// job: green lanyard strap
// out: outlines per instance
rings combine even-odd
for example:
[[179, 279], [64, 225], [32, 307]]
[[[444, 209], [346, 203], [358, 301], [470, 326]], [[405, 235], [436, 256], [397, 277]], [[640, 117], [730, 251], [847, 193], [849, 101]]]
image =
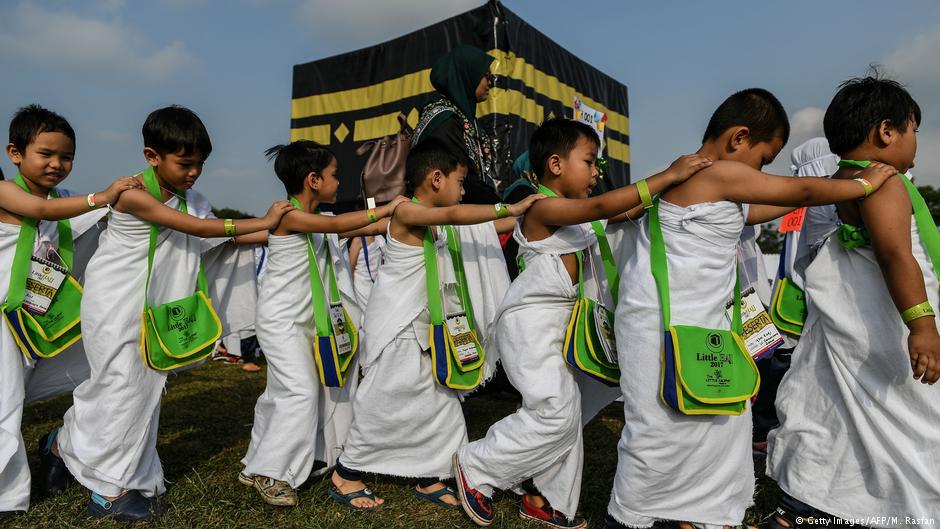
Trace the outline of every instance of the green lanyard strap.
[[[592, 221], [590, 224], [596, 236], [611, 296], [612, 302], [616, 305], [618, 299], [620, 275], [607, 238], [604, 227], [599, 221]], [[581, 251], [575, 252], [579, 266], [579, 296], [583, 297], [582, 264], [583, 256]], [[549, 197], [558, 197], [555, 192], [543, 185], [540, 185], [537, 191]]]
[[[158, 233], [158, 228], [156, 224], [151, 223], [150, 228], [148, 256], [148, 271], [145, 289], [145, 293], [149, 292], [149, 287], [157, 243]], [[161, 190], [156, 178], [153, 167], [148, 167], [145, 171], [141, 173], [144, 184], [149, 193], [160, 202], [163, 203]], [[202, 261], [200, 255], [200, 265], [197, 277], [197, 290], [202, 292], [208, 296], [207, 282]], [[188, 214], [187, 204], [184, 196], [174, 192], [178, 199], [180, 211]], [[145, 306], [150, 307], [149, 302], [145, 295]]]
[[[656, 284], [661, 305], [664, 329], [669, 330], [671, 323], [670, 290], [668, 275], [668, 268], [665, 249], [665, 244], [661, 228], [659, 216], [659, 207], [660, 201], [657, 196], [649, 213], [649, 226], [650, 248], [651, 270]], [[732, 326], [731, 330], [740, 335], [743, 330], [741, 308], [741, 295], [739, 278], [736, 272], [732, 318]]]
[[[326, 303], [327, 300], [322, 278], [316, 257], [311, 234], [305, 234], [307, 246], [307, 256], [310, 275], [312, 302], [317, 336], [329, 336], [332, 332], [331, 320]], [[330, 286], [330, 303], [337, 303], [341, 301], [331, 257], [330, 247], [327, 234], [322, 234], [326, 255], [326, 261]], [[299, 210], [306, 211], [295, 197], [290, 197], [291, 203]]]
[[[428, 226], [423, 239], [423, 245], [426, 274], [426, 285], [428, 297], [428, 307], [432, 325], [438, 325], [443, 324], [445, 319], [440, 283], [436, 249], [432, 231], [434, 227]], [[447, 237], [447, 244], [451, 257], [457, 282], [456, 287], [459, 302], [466, 315], [470, 327], [475, 329], [474, 313], [471, 300], [467, 286], [465, 267], [463, 262], [461, 244], [457, 230], [452, 226], [446, 225], [442, 227]], [[413, 203], [421, 203], [417, 198], [412, 198]]]
[[[20, 309], [25, 295], [25, 289], [30, 267], [30, 263], [33, 253], [38, 220], [24, 216], [22, 219], [12, 266], [7, 298], [6, 308], [11, 311]], [[73, 264], [73, 237], [70, 223], [68, 219], [58, 220], [58, 253], [64, 265], [71, 271]], [[14, 182], [27, 193], [31, 192], [22, 175], [18, 172]], [[49, 190], [49, 197], [54, 199], [60, 197], [54, 188]]]
[[[898, 174], [905, 186], [911, 201], [915, 223], [918, 229], [918, 233], [930, 258], [936, 276], [940, 279], [940, 234], [923, 197], [911, 181], [909, 175], [902, 173]], [[839, 162], [840, 167], [853, 166], [867, 169], [871, 162], [867, 160], [850, 160], [844, 159]]]

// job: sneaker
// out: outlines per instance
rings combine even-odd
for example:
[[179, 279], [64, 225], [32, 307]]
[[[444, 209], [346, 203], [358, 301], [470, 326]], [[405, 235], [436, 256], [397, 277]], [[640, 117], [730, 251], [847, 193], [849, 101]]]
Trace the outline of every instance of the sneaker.
[[256, 475], [252, 477], [254, 487], [258, 492], [266, 503], [277, 506], [296, 506], [299, 500], [296, 491], [285, 481], [276, 480], [265, 476]]
[[53, 453], [52, 447], [57, 437], [58, 429], [54, 429], [39, 440], [39, 475], [38, 480], [41, 493], [46, 496], [53, 496], [63, 491], [74, 479], [62, 459]]
[[535, 521], [554, 528], [563, 529], [582, 529], [586, 527], [587, 523], [585, 519], [577, 516], [570, 518], [559, 512], [554, 510], [547, 502], [543, 507], [537, 507], [527, 501], [527, 496], [523, 495], [520, 503], [519, 516], [523, 519]]
[[456, 453], [453, 455], [453, 463], [455, 471], [457, 483], [457, 490], [460, 501], [464, 511], [477, 525], [484, 526], [488, 526], [493, 522], [495, 515], [492, 499], [475, 489], [470, 487], [465, 478]]
[[93, 492], [87, 508], [89, 515], [98, 518], [110, 517], [118, 520], [129, 521], [138, 521], [151, 520], [162, 516], [166, 511], [166, 506], [156, 498], [149, 498], [144, 496], [138, 491], [131, 491], [126, 492], [114, 500], [108, 500], [102, 496]]

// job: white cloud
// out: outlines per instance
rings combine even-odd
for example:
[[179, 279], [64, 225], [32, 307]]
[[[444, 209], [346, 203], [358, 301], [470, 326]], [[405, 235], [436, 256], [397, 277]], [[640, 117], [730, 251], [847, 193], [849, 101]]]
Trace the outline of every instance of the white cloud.
[[340, 2], [332, 0], [302, 0], [299, 8], [300, 20], [325, 38], [342, 38], [344, 42], [352, 42], [350, 48], [371, 45], [388, 40], [459, 14], [482, 5], [482, 0], [441, 0], [430, 2], [426, 0], [385, 0], [380, 3], [370, 0], [347, 0]]
[[91, 18], [62, 10], [46, 10], [34, 4], [24, 3], [15, 9], [0, 11], [5, 23], [0, 32], [0, 55], [13, 60], [71, 69], [84, 73], [106, 74], [125, 77], [141, 77], [148, 80], [164, 80], [193, 61], [182, 43], [174, 42], [162, 48], [155, 49], [146, 42], [135, 29], [120, 23]]

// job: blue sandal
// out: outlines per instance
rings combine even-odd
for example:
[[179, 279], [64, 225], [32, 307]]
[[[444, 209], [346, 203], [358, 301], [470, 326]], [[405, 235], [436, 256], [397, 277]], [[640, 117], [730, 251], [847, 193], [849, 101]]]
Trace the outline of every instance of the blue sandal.
[[423, 493], [417, 490], [414, 490], [414, 497], [427, 501], [448, 509], [457, 510], [461, 509], [460, 505], [454, 505], [441, 500], [442, 496], [450, 495], [459, 501], [459, 498], [455, 490], [448, 486], [445, 486], [438, 490], [430, 493]]
[[373, 511], [382, 508], [385, 504], [378, 504], [372, 507], [359, 507], [352, 504], [352, 501], [359, 498], [367, 498], [373, 501], [376, 500], [375, 494], [367, 487], [363, 489], [345, 494], [340, 493], [335, 486], [331, 484], [328, 491], [329, 497], [342, 504], [354, 510], [361, 511]]

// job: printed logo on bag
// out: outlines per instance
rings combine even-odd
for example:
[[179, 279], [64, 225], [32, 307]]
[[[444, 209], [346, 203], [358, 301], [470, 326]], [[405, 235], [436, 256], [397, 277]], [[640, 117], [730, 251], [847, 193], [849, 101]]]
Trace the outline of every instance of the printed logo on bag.
[[179, 336], [178, 341], [179, 345], [184, 348], [189, 348], [192, 344], [197, 338], [196, 331], [191, 331], [189, 332], [185, 332]]
[[707, 336], [706, 342], [706, 346], [711, 352], [718, 353], [724, 349], [723, 344], [723, 339], [721, 335], [717, 333], [712, 333]]
[[186, 313], [185, 309], [181, 306], [177, 305], [170, 308], [170, 312], [171, 316], [174, 320], [178, 320], [184, 317]]
[[705, 376], [705, 380], [706, 384], [711, 387], [727, 387], [730, 383], [730, 379], [723, 376], [721, 369], [716, 369], [711, 373]]

